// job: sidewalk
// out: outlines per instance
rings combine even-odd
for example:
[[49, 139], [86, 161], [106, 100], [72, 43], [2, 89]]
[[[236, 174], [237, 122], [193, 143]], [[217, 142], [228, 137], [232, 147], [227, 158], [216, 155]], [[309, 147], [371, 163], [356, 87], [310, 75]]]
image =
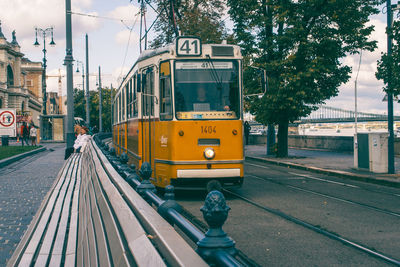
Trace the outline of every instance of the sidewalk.
[[0, 201], [1, 205], [0, 210], [0, 266], [4, 266], [19, 242], [24, 232], [27, 228], [45, 196], [51, 187], [60, 169], [64, 163], [65, 144], [42, 144], [46, 149], [44, 152], [38, 153], [19, 160], [5, 167], [0, 169]]
[[358, 180], [400, 188], [400, 158], [395, 158], [395, 166], [396, 174], [380, 174], [372, 173], [367, 170], [359, 169], [354, 169], [354, 162], [352, 153], [324, 151], [318, 150], [294, 149], [289, 149], [289, 157], [285, 158], [277, 158], [274, 156], [266, 156], [266, 145], [249, 145], [245, 147], [245, 155], [247, 159], [253, 159], [275, 164], [285, 166], [331, 175], [349, 179]]

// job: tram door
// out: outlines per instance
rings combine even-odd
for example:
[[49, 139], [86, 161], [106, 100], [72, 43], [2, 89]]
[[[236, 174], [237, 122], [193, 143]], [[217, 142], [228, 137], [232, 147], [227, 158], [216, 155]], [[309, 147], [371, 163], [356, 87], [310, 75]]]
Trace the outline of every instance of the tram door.
[[142, 113], [141, 126], [142, 132], [142, 162], [146, 161], [150, 163], [152, 167], [154, 174], [154, 164], [155, 142], [155, 117], [154, 108], [155, 110], [154, 83], [154, 70], [152, 67], [142, 70]]

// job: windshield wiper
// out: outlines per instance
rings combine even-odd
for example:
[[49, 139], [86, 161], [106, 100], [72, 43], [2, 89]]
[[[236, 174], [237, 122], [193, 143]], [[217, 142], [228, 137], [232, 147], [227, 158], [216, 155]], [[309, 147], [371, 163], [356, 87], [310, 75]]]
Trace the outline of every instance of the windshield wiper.
[[211, 59], [209, 55], [206, 55], [207, 60], [208, 58], [208, 62], [211, 66], [211, 70], [210, 72], [212, 77], [216, 83], [217, 85], [217, 89], [220, 90], [222, 89], [222, 77], [220, 80], [218, 74]]

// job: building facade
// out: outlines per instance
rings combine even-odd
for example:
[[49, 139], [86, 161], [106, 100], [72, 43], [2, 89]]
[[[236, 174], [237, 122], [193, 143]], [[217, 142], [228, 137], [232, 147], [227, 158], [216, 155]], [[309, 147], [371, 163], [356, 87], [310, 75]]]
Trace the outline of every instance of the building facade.
[[42, 106], [41, 102], [42, 96], [42, 62], [33, 62], [28, 59], [23, 57], [25, 55], [20, 51], [20, 47], [16, 39], [15, 30], [12, 34], [12, 41], [8, 42], [3, 33], [0, 25], [0, 108], [13, 108], [17, 110], [17, 122], [25, 121], [39, 125], [39, 115], [41, 114]]

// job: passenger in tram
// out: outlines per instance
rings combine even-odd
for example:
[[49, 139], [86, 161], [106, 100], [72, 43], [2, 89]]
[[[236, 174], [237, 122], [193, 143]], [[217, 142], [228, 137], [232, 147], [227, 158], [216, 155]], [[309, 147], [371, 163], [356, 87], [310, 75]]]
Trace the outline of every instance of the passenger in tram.
[[196, 99], [194, 99], [193, 104], [193, 111], [210, 111], [211, 109], [210, 102], [207, 96], [207, 93], [205, 88], [204, 87], [200, 85], [197, 89], [196, 94]]

